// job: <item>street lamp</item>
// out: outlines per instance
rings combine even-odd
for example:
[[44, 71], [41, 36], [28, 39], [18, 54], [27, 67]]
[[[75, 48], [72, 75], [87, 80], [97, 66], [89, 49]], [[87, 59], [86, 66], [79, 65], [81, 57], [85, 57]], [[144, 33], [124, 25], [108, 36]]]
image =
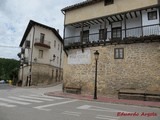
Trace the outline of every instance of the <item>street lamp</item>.
[[95, 85], [94, 88], [95, 86], [94, 91], [94, 99], [97, 99], [97, 62], [99, 57], [99, 53], [97, 49], [96, 52], [94, 54], [96, 63], [95, 70]]

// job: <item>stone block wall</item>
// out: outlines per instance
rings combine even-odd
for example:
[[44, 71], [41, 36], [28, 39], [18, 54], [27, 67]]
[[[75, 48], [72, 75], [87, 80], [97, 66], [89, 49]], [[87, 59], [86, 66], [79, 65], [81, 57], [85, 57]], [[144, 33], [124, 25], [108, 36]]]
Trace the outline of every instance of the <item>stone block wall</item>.
[[63, 77], [63, 70], [62, 68], [58, 68], [50, 65], [42, 64], [33, 64], [32, 69], [32, 85], [45, 85], [52, 84], [57, 82], [61, 82], [63, 78], [62, 75]]
[[[82, 92], [84, 93], [88, 93], [93, 94], [94, 89], [95, 71], [95, 63], [94, 54], [95, 50], [98, 50], [100, 54], [99, 56], [98, 65], [98, 94], [107, 95], [117, 95], [117, 90], [124, 88], [131, 88], [145, 90], [153, 91], [158, 90], [160, 91], [160, 50], [158, 49], [160, 45], [160, 43], [137, 43], [133, 44], [129, 44], [113, 45], [104, 46], [92, 47], [88, 48], [90, 51], [90, 55], [91, 59], [90, 64], [68, 64], [68, 58], [65, 53], [64, 58], [64, 86], [81, 86], [82, 88]], [[114, 49], [117, 48], [124, 48], [124, 59], [114, 59]], [[72, 51], [78, 51], [81, 49], [75, 49]], [[70, 53], [71, 49], [70, 51], [69, 49], [68, 54], [69, 55]], [[85, 48], [84, 51], [85, 53]]]

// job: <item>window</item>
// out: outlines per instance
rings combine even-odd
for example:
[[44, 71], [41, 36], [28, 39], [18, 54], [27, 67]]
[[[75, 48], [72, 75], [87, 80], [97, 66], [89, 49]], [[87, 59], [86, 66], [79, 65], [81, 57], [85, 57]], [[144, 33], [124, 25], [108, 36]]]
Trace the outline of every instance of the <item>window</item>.
[[115, 39], [120, 39], [121, 40], [122, 33], [121, 28], [122, 27], [115, 27], [117, 28], [112, 28], [112, 37], [113, 41]]
[[40, 43], [44, 43], [45, 34], [41, 33], [40, 34]]
[[39, 56], [37, 57], [42, 58], [43, 58], [43, 50], [39, 50]]
[[153, 12], [148, 12], [148, 20], [153, 20], [157, 19], [157, 11], [151, 11]]
[[104, 0], [105, 4], [105, 5], [109, 5], [114, 3], [114, 0]]
[[114, 58], [117, 59], [123, 59], [124, 57], [124, 48], [115, 48], [114, 51]]
[[52, 80], [54, 77], [54, 70], [52, 70]]
[[106, 36], [105, 35], [105, 29], [100, 29], [99, 32], [99, 40], [104, 40]]
[[54, 47], [56, 47], [56, 40], [54, 40]]
[[[82, 40], [84, 40], [81, 42], [88, 42], [89, 40], [89, 30], [85, 30], [87, 31], [83, 31], [83, 36]], [[81, 31], [81, 35], [82, 37], [82, 33]]]
[[58, 51], [60, 46], [58, 43]]
[[27, 40], [25, 43], [25, 47], [28, 48], [30, 48], [30, 41]]
[[59, 62], [59, 57], [57, 57], [57, 65]]

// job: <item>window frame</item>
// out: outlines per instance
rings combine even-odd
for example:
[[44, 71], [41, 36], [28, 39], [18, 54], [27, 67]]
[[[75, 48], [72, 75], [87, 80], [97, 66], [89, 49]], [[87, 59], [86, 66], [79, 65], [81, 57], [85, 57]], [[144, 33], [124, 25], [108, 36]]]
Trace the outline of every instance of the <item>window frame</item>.
[[[85, 31], [81, 31], [81, 34], [80, 32], [82, 39], [82, 41], [86, 43], [87, 42], [89, 41], [89, 30], [85, 30]], [[82, 32], [83, 32], [83, 36], [82, 37]]]
[[[124, 59], [124, 48], [114, 48], [114, 59]], [[118, 57], [117, 54], [117, 49], [118, 51]], [[121, 52], [122, 49], [122, 53]], [[122, 56], [120, 55], [122, 54]]]
[[[158, 15], [157, 11], [151, 11], [149, 12], [148, 13], [148, 20], [157, 20], [158, 19]], [[154, 19], [154, 13], [156, 15]]]
[[44, 33], [40, 33], [40, 43], [44, 43], [45, 35]]
[[[113, 28], [112, 28], [112, 32], [111, 36], [112, 34], [112, 39], [114, 40], [117, 39], [115, 40], [120, 39], [121, 41], [122, 37], [122, 27], [115, 27]], [[120, 37], [117, 37], [118, 30], [120, 30]], [[114, 32], [113, 31], [116, 30], [116, 37], [113, 36]]]
[[99, 40], [105, 40], [103, 39], [107, 38], [107, 33], [106, 35], [107, 31], [107, 28], [106, 30], [106, 34], [105, 31], [105, 29], [99, 29]]
[[38, 58], [42, 59], [43, 57], [43, 50], [39, 50]]
[[54, 40], [54, 46], [56, 49], [56, 40]]

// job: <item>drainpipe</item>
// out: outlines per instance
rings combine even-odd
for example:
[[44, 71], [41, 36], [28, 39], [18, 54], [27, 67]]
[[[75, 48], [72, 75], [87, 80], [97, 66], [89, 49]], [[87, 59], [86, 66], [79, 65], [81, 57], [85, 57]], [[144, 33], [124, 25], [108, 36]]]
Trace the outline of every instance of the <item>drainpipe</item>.
[[35, 31], [35, 26], [33, 26], [34, 30], [33, 31], [32, 44], [31, 53], [31, 57], [30, 70], [29, 69], [30, 74], [29, 85], [30, 86], [32, 82], [32, 78], [31, 80], [32, 76], [31, 77], [32, 69], [32, 62], [33, 50], [34, 41]]

